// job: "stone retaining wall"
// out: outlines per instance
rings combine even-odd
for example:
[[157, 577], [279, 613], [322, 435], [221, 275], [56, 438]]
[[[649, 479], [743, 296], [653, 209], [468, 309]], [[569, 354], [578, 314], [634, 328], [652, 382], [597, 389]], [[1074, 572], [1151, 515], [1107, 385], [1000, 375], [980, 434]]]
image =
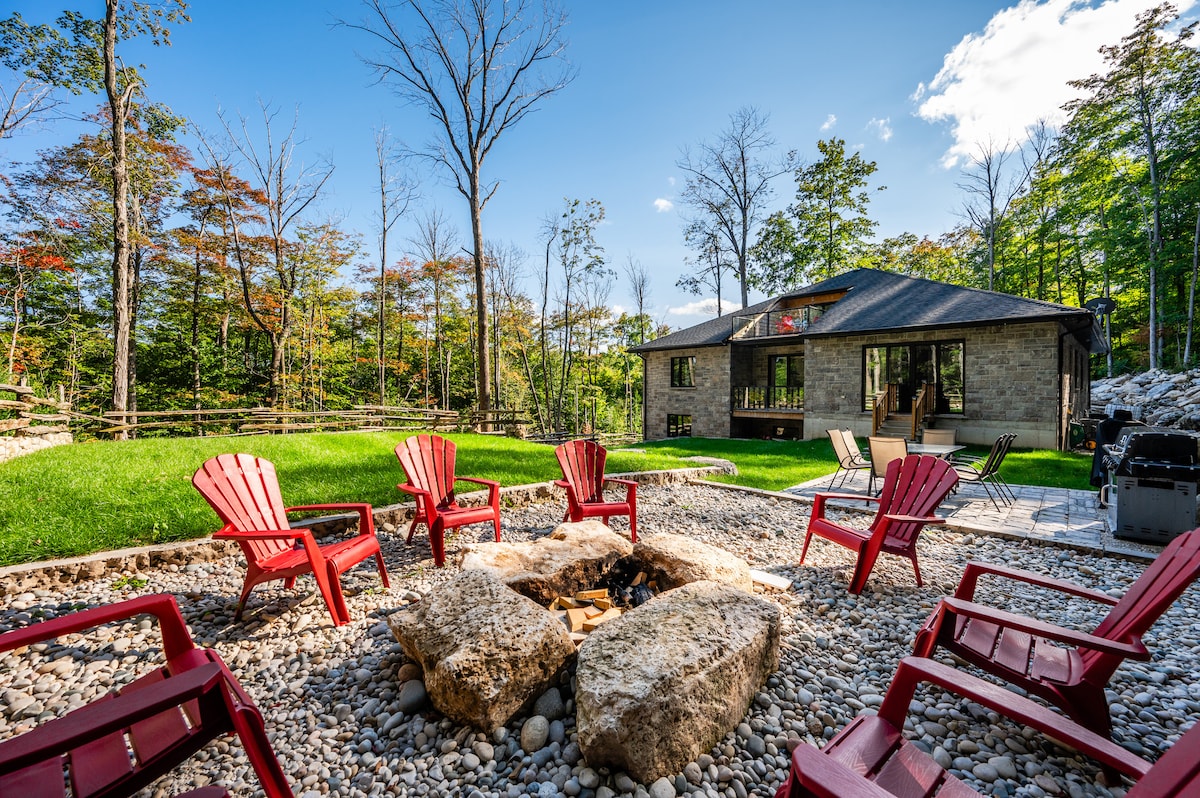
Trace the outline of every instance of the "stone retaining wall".
[[0, 463], [35, 451], [60, 445], [73, 443], [73, 435], [67, 432], [38, 436], [28, 436], [18, 437], [10, 436], [0, 437]]
[[[75, 558], [39, 562], [0, 568], [0, 596], [5, 596], [124, 573], [136, 573], [147, 568], [182, 567], [197, 562], [219, 559], [238, 552], [238, 545], [232, 541], [202, 539], [124, 549]], [[641, 484], [665, 484], [685, 481], [719, 473], [736, 473], [731, 463], [706, 465], [697, 468], [612, 475], [636, 480]], [[550, 482], [501, 488], [502, 507], [516, 507], [547, 500], [565, 501], [565, 494]], [[386, 534], [400, 534], [412, 518], [415, 508], [412, 502], [373, 509], [377, 531]], [[303, 525], [314, 530], [318, 537], [339, 531], [355, 522], [358, 515], [351, 514], [305, 520]], [[486, 490], [462, 495], [458, 499], [467, 504], [486, 500]]]

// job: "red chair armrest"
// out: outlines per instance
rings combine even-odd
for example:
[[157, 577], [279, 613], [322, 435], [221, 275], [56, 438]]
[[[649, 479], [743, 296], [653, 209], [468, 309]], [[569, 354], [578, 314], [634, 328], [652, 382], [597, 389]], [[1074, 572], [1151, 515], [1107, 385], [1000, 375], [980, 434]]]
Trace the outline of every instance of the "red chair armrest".
[[900, 522], [921, 523], [929, 525], [943, 525], [947, 523], [947, 519], [931, 516], [917, 516], [894, 514], [884, 514], [884, 517], [892, 521]]
[[216, 687], [226, 676], [219, 665], [211, 663], [106, 700], [88, 704], [62, 717], [44, 723], [24, 734], [0, 743], [0, 774], [7, 774], [33, 763], [74, 750], [84, 744], [196, 698]]
[[819, 492], [814, 494], [811, 516], [813, 518], [825, 518], [825, 502], [831, 499], [873, 502], [877, 504], [881, 501], [880, 497], [841, 493], [827, 493]]
[[371, 504], [363, 503], [338, 503], [334, 504], [319, 504], [287, 507], [284, 513], [290, 513], [296, 511], [339, 511], [347, 513], [353, 512], [358, 514], [360, 521], [358, 534], [374, 534], [373, 512]]
[[498, 489], [500, 485], [498, 481], [481, 478], [466, 477], [462, 476], [455, 477], [456, 481], [462, 481], [474, 483]]
[[424, 502], [433, 507], [432, 494], [428, 491], [409, 484], [397, 484], [397, 490], [411, 494], [419, 500]]
[[1151, 765], [1113, 742], [1081, 726], [1048, 707], [966, 672], [929, 659], [909, 656], [902, 659], [879, 711], [879, 716], [898, 728], [902, 727], [917, 685], [922, 682], [930, 682], [958, 695], [990, 708], [1004, 716], [1016, 720], [1068, 744], [1100, 762], [1136, 779], [1148, 771]]
[[[793, 752], [791, 760], [792, 764], [789, 779], [802, 787], [804, 791], [820, 798], [845, 798], [849, 796], [856, 798], [894, 798], [894, 796], [871, 781], [810, 745], [801, 743]], [[775, 798], [790, 798], [790, 794], [781, 789]]]
[[824, 500], [834, 499], [845, 500], [865, 501], [879, 503], [882, 499], [877, 496], [866, 496], [858, 494], [838, 493], [831, 493], [819, 492], [814, 495], [814, 501], [818, 496]]
[[620, 484], [629, 487], [631, 486], [636, 487], [637, 483], [635, 480], [620, 478], [609, 477], [605, 476], [602, 480], [606, 483]]
[[289, 531], [273, 530], [232, 530], [226, 529], [213, 533], [213, 539], [256, 540], [282, 539], [287, 540], [301, 540], [307, 530], [299, 527]]
[[620, 478], [602, 477], [603, 484], [608, 484], [623, 485], [626, 490], [626, 502], [631, 504], [636, 494], [637, 482], [634, 480]]
[[1036, 635], [1060, 642], [1143, 661], [1150, 660], [1150, 654], [1137, 636], [1135, 642], [1125, 643], [1062, 627], [1030, 617], [951, 597], [943, 597], [934, 613], [943, 613], [948, 611], [952, 614], [980, 620]]
[[566, 480], [559, 479], [561, 480], [554, 480], [553, 484], [558, 487], [565, 489], [569, 491], [572, 490], [571, 484]]
[[163, 641], [165, 657], [169, 660], [195, 648], [174, 596], [165, 594], [152, 594], [104, 606], [87, 609], [0, 634], [0, 652], [13, 650], [34, 643], [53, 639], [66, 634], [75, 633], [113, 622], [130, 619], [141, 614], [151, 614], [157, 618]]
[[1101, 592], [1064, 580], [1037, 573], [1002, 565], [972, 561], [967, 563], [958, 588], [954, 595], [958, 599], [972, 600], [980, 576], [990, 574], [1056, 590], [1060, 592], [1112, 606], [1118, 603], [1118, 599]]
[[488, 489], [488, 501], [490, 504], [496, 496], [500, 488], [500, 484], [498, 481], [481, 478], [467, 477], [459, 476], [455, 478], [456, 482], [461, 481], [477, 484], [484, 486]]

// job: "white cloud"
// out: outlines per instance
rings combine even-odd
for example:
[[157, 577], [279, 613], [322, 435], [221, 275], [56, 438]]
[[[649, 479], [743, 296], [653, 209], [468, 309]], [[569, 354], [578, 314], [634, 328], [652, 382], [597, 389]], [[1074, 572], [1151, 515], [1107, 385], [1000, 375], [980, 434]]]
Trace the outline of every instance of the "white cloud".
[[667, 179], [668, 185], [673, 188], [676, 184], [676, 178], [673, 176], [669, 176]]
[[837, 121], [837, 117], [833, 114], [829, 114], [824, 122], [819, 129], [822, 131], [827, 131], [833, 128]]
[[881, 119], [877, 118], [872, 118], [867, 124], [867, 128], [873, 130], [878, 136], [881, 141], [886, 142], [890, 140], [893, 134], [893, 130], [890, 124], [890, 117]]
[[[1024, 0], [994, 15], [982, 33], [969, 34], [945, 56], [943, 66], [929, 84], [920, 84], [911, 98], [918, 104], [917, 115], [928, 122], [950, 122], [954, 142], [942, 158], [947, 169], [958, 165], [990, 143], [998, 147], [1023, 142], [1030, 127], [1042, 119], [1057, 127], [1067, 118], [1061, 106], [1077, 96], [1077, 91], [1066, 84], [1068, 80], [1080, 79], [1105, 70], [1098, 48], [1106, 44], [1116, 44], [1132, 30], [1137, 14], [1158, 4], [1161, 0], [1065, 0]], [[1199, 0], [1181, 0], [1177, 5], [1185, 12]]]
[[[714, 298], [708, 298], [688, 303], [688, 304], [678, 307], [674, 307], [668, 308], [667, 313], [671, 315], [681, 315], [685, 316], [690, 315], [694, 316], [698, 315], [717, 316], [717, 300]], [[721, 305], [732, 307], [727, 301]]]
[[669, 212], [673, 209], [674, 205], [671, 200], [664, 198], [656, 198], [653, 203], [655, 208], [658, 213], [664, 213]]

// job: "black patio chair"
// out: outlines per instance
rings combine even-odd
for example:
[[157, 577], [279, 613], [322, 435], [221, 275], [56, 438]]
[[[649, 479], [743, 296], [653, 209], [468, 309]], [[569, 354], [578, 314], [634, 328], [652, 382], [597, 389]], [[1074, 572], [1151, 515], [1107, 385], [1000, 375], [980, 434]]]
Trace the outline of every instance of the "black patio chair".
[[1016, 499], [1012, 489], [999, 473], [999, 469], [1016, 437], [1016, 433], [1005, 433], [997, 438], [986, 458], [965, 459], [959, 458], [951, 462], [960, 479], [960, 484], [980, 484], [998, 512], [1002, 501], [1006, 506]]

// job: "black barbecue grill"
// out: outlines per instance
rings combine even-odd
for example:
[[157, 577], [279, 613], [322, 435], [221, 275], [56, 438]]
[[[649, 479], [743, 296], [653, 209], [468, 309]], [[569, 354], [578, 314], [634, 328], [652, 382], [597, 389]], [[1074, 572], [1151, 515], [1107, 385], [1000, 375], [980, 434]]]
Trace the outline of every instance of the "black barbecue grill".
[[1125, 431], [1115, 444], [1106, 446], [1103, 462], [1109, 475], [1108, 496], [1110, 526], [1115, 537], [1157, 543], [1165, 543], [1196, 526], [1196, 505], [1197, 485], [1200, 481], [1200, 439], [1186, 432], [1135, 426]]

